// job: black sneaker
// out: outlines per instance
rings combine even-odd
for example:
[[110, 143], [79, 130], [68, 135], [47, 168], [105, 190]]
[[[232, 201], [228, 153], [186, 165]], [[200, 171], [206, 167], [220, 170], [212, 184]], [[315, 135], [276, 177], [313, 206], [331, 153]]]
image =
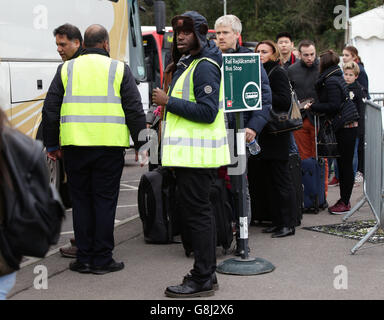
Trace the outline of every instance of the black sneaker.
[[183, 298], [202, 297], [206, 297], [214, 295], [214, 292], [212, 283], [212, 279], [210, 279], [201, 284], [196, 282], [191, 278], [185, 277], [182, 284], [177, 286], [173, 286], [167, 287], [165, 291], [165, 295], [172, 298]]
[[89, 273], [91, 272], [91, 268], [90, 264], [86, 263], [82, 264], [84, 263], [78, 262], [77, 260], [75, 261], [70, 263], [69, 268], [72, 272], [73, 271], [81, 273]]
[[112, 272], [116, 272], [122, 270], [124, 267], [124, 263], [122, 262], [117, 262], [113, 260], [108, 264], [103, 266], [92, 266], [91, 268], [91, 272], [94, 274], [101, 275], [106, 274]]

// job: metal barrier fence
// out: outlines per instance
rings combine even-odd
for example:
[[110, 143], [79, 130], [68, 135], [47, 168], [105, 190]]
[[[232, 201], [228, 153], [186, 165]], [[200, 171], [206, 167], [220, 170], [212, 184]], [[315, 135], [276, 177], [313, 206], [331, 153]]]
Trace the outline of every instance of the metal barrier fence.
[[364, 197], [359, 201], [343, 219], [345, 221], [357, 211], [367, 201], [376, 219], [377, 223], [367, 234], [351, 251], [353, 255], [378, 229], [383, 227], [384, 221], [384, 205], [383, 201], [384, 191], [384, 108], [370, 101], [366, 101], [365, 118], [365, 145], [364, 152], [365, 156], [364, 177], [364, 185], [363, 189], [364, 193]]
[[379, 105], [384, 106], [384, 93], [380, 93], [374, 92], [372, 93], [370, 93], [371, 101]]

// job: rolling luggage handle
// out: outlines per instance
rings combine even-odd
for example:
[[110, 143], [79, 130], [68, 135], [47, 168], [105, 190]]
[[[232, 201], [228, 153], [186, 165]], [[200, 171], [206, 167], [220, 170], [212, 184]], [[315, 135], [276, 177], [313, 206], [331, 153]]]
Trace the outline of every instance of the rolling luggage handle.
[[319, 163], [320, 165], [324, 165], [325, 161], [324, 158], [320, 158], [320, 160], [319, 161], [318, 150], [318, 130], [320, 130], [320, 117], [321, 115], [317, 113], [314, 113], [314, 118], [315, 136], [315, 158]]
[[318, 157], [317, 138], [318, 128], [320, 127], [320, 123], [319, 116], [318, 114], [314, 114], [314, 119], [315, 135], [315, 157], [317, 161], [319, 160]]

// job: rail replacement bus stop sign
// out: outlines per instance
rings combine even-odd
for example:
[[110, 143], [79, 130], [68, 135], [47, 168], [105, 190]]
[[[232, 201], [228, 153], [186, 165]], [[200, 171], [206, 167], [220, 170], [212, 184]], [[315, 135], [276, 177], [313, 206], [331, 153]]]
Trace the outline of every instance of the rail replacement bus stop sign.
[[224, 112], [237, 112], [244, 111], [259, 110], [262, 108], [261, 95], [260, 59], [259, 54], [253, 53], [247, 54], [223, 54], [223, 66], [222, 70], [224, 82]]
[[[237, 150], [231, 148], [238, 157], [240, 163], [242, 158], [246, 167], [245, 136], [244, 123], [244, 111], [262, 110], [261, 93], [260, 59], [259, 54], [250, 53], [248, 54], [223, 54], [223, 60], [222, 73], [224, 84], [224, 112], [236, 112], [236, 122]], [[239, 216], [239, 222], [240, 236], [237, 243], [237, 248], [241, 258], [229, 259], [222, 262], [217, 266], [217, 272], [225, 274], [242, 275], [254, 275], [272, 272], [276, 267], [268, 261], [261, 258], [249, 258], [248, 235], [248, 219], [246, 211], [246, 201], [245, 196], [247, 187], [246, 184], [245, 169], [242, 173], [231, 175], [231, 180], [235, 202], [235, 206]]]

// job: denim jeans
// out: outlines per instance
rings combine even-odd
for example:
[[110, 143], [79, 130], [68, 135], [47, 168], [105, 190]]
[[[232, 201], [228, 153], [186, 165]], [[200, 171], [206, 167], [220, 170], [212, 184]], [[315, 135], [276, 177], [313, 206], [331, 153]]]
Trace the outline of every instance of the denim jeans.
[[0, 276], [0, 300], [6, 300], [8, 293], [10, 292], [14, 285], [16, 281], [16, 272], [14, 272], [8, 275]]

